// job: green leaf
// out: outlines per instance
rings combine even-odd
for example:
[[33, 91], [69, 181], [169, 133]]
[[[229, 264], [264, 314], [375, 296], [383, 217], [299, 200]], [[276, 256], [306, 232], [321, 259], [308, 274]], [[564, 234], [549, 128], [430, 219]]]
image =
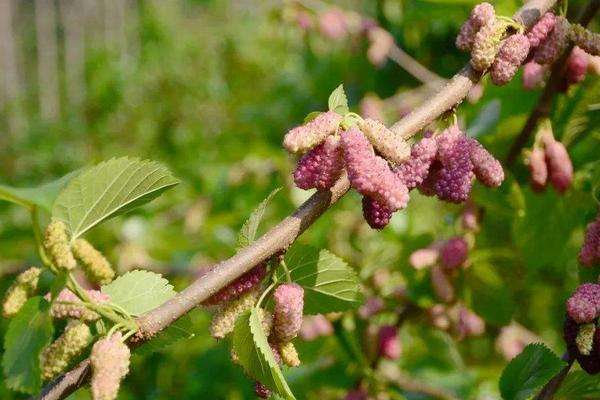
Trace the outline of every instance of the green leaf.
[[[319, 250], [311, 247], [296, 245], [287, 252], [285, 259], [290, 272], [291, 279], [305, 289], [304, 304], [304, 314], [313, 314], [342, 311], [358, 307], [362, 301], [358, 277], [353, 269], [340, 258], [326, 250]], [[286, 281], [285, 272], [280, 269], [278, 272], [280, 281]]]
[[237, 248], [242, 248], [251, 244], [255, 239], [259, 225], [263, 218], [267, 206], [270, 201], [282, 188], [276, 188], [255, 208], [249, 217], [244, 223], [238, 235], [237, 244]]
[[4, 347], [5, 351], [2, 358], [2, 363], [6, 386], [14, 390], [31, 394], [37, 393], [41, 386], [41, 371], [39, 363], [39, 355], [44, 347], [49, 344], [53, 336], [53, 325], [48, 311], [49, 305], [43, 298], [38, 296], [29, 299], [15, 317], [11, 320], [4, 338]]
[[536, 390], [546, 383], [563, 368], [566, 364], [549, 349], [544, 345], [539, 343], [529, 345], [516, 357], [506, 366], [502, 374], [499, 385], [502, 397], [506, 400], [524, 400], [529, 398]]
[[55, 200], [61, 191], [68, 183], [72, 179], [76, 176], [79, 171], [74, 171], [56, 180], [35, 187], [27, 188], [17, 188], [5, 185], [0, 185], [0, 199], [12, 202], [23, 206], [29, 208], [36, 206], [50, 213], [52, 209]]
[[333, 111], [343, 116], [344, 115], [349, 112], [348, 100], [343, 87], [343, 84], [340, 84], [330, 95], [328, 101], [328, 107], [330, 111]]
[[506, 284], [502, 278], [490, 264], [483, 262], [475, 262], [466, 275], [466, 283], [471, 292], [471, 308], [489, 323], [498, 326], [502, 326], [508, 324], [511, 320], [516, 307], [510, 290], [510, 286]]
[[322, 112], [318, 111], [313, 111], [306, 115], [303, 122], [306, 123], [307, 123], [315, 119], [318, 115], [322, 114]]
[[260, 382], [281, 396], [285, 399], [295, 399], [275, 359], [262, 327], [258, 308], [254, 308], [240, 316], [236, 322], [232, 340], [233, 350], [239, 359], [239, 363], [247, 374], [254, 379]]
[[65, 222], [71, 234], [73, 240], [101, 222], [116, 215], [121, 214], [150, 201], [166, 190], [179, 183], [172, 175], [166, 167], [156, 162], [134, 158], [123, 157], [106, 161], [86, 169], [70, 182], [57, 198], [52, 211], [53, 216]]
[[176, 295], [176, 292], [168, 281], [159, 274], [153, 272], [142, 270], [134, 270], [123, 275], [101, 288], [102, 292], [110, 296], [111, 302], [121, 307], [131, 315], [140, 315], [161, 305]]
[[569, 374], [565, 379], [554, 397], [557, 400], [591, 400], [600, 398], [600, 379], [596, 376], [587, 374], [583, 371], [576, 371]]
[[161, 351], [176, 343], [178, 341], [184, 339], [189, 339], [195, 336], [193, 332], [193, 323], [189, 314], [186, 314], [174, 323], [170, 325], [149, 341], [146, 342], [136, 350], [136, 353], [142, 355], [146, 355]]

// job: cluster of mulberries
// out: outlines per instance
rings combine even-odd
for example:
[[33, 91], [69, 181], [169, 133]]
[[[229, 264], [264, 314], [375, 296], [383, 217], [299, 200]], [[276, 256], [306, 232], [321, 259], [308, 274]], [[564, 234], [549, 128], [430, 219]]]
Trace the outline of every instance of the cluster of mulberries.
[[[100, 317], [97, 313], [87, 308], [78, 297], [68, 289], [63, 289], [52, 303], [50, 312], [53, 317], [57, 319], [77, 319], [85, 321], [97, 321]], [[106, 294], [96, 290], [87, 290], [86, 292], [90, 299], [96, 303], [105, 303], [110, 301], [110, 297]]]
[[583, 370], [590, 374], [596, 374], [600, 372], [600, 332], [597, 328], [597, 320], [600, 313], [600, 284], [585, 283], [579, 286], [573, 295], [568, 299], [566, 304], [567, 314], [564, 326], [564, 338], [569, 352], [571, 356], [577, 359]]
[[555, 62], [567, 46], [569, 41], [570, 25], [566, 18], [559, 16], [555, 16], [553, 25], [550, 21], [550, 17], [548, 20], [541, 19], [538, 24], [544, 23], [548, 26], [552, 25], [552, 27], [544, 37], [541, 33], [546, 32], [547, 28], [543, 29], [540, 29], [538, 36], [535, 37], [535, 42], [539, 41], [539, 45], [535, 47], [535, 52], [533, 56], [536, 63], [543, 64], [551, 64]]
[[398, 335], [398, 331], [397, 327], [390, 325], [386, 325], [379, 328], [378, 335], [378, 356], [391, 360], [395, 360], [399, 359], [402, 351], [401, 344]]
[[234, 300], [238, 298], [243, 294], [248, 292], [256, 287], [266, 275], [267, 272], [266, 263], [263, 262], [256, 266], [210, 297], [201, 304], [206, 305], [215, 305], [220, 304]]
[[82, 267], [88, 278], [92, 281], [104, 285], [109, 283], [113, 280], [115, 273], [107, 259], [85, 239], [80, 238], [75, 240], [72, 246], [72, 250], [73, 254]]
[[53, 264], [59, 269], [69, 271], [74, 269], [77, 265], [77, 263], [70, 248], [66, 225], [61, 220], [52, 220], [45, 230], [44, 241], [44, 247]]
[[548, 179], [557, 192], [561, 194], [565, 192], [570, 186], [573, 178], [573, 166], [565, 146], [554, 138], [548, 124], [539, 131], [538, 135], [540, 139], [536, 141], [528, 159], [528, 164], [530, 171], [532, 190], [539, 191], [546, 190]]
[[66, 370], [75, 359], [81, 355], [91, 342], [93, 337], [89, 327], [85, 324], [79, 321], [72, 320], [68, 324], [61, 336], [43, 350], [40, 356], [40, 366], [43, 380], [49, 380], [62, 373]]
[[2, 313], [3, 317], [8, 318], [12, 317], [17, 314], [30, 297], [36, 293], [41, 269], [36, 267], [32, 267], [27, 270], [19, 274], [7, 291], [3, 300], [2, 307]]
[[109, 337], [98, 340], [92, 348], [90, 358], [92, 370], [91, 388], [92, 394], [94, 400], [116, 400], [119, 389], [120, 383], [123, 378], [129, 371], [130, 358], [131, 354], [127, 345], [123, 343], [122, 334], [118, 332]]
[[591, 266], [595, 264], [600, 264], [600, 213], [594, 222], [592, 222], [587, 226], [583, 245], [579, 253], [579, 260], [582, 265], [587, 266]]

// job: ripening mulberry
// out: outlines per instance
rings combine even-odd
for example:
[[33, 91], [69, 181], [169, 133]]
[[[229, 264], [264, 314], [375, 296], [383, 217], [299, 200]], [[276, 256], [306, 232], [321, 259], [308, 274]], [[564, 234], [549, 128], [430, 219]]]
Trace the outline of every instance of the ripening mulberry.
[[456, 39], [456, 45], [459, 50], [466, 51], [471, 50], [476, 34], [484, 25], [495, 18], [495, 12], [493, 6], [486, 1], [475, 6], [471, 12], [470, 17], [463, 24]]
[[437, 298], [441, 301], [446, 303], [450, 303], [454, 298], [455, 291], [452, 283], [449, 276], [441, 267], [437, 265], [433, 265], [431, 268], [430, 275], [431, 284], [434, 292]]
[[385, 63], [388, 54], [394, 43], [394, 38], [389, 32], [379, 27], [376, 27], [369, 30], [367, 35], [370, 42], [370, 45], [367, 51], [367, 57], [370, 62], [377, 67], [381, 66]]
[[587, 225], [584, 242], [578, 257], [581, 264], [589, 267], [600, 262], [600, 214], [596, 219], [596, 220]]
[[535, 62], [542, 64], [551, 64], [555, 62], [566, 47], [568, 43], [570, 29], [568, 21], [562, 16], [556, 17], [556, 22], [553, 29], [543, 42], [538, 46], [535, 52], [534, 57]]
[[478, 71], [484, 71], [491, 67], [499, 50], [501, 37], [505, 29], [505, 23], [496, 19], [492, 19], [485, 24], [476, 34], [474, 40], [471, 53], [471, 58], [470, 63], [473, 68]]
[[597, 318], [600, 311], [600, 284], [586, 283], [579, 286], [573, 294], [567, 301], [566, 307], [569, 317], [579, 324], [591, 322]]
[[278, 286], [273, 295], [274, 301], [274, 314], [273, 327], [275, 339], [281, 343], [289, 342], [297, 336], [301, 328], [304, 303], [304, 289], [296, 283], [286, 283]]
[[271, 390], [264, 385], [258, 381], [257, 382], [256, 380], [254, 389], [257, 396], [258, 397], [264, 399], [268, 399], [271, 395]]
[[587, 323], [579, 326], [579, 330], [575, 341], [579, 352], [584, 355], [590, 355], [593, 349], [594, 338], [595, 334], [596, 327], [595, 323]]
[[388, 325], [380, 327], [378, 334], [378, 339], [379, 355], [384, 358], [392, 360], [396, 360], [400, 358], [401, 352], [401, 344], [398, 337], [398, 331], [396, 327]]
[[433, 138], [425, 137], [411, 147], [411, 151], [410, 158], [401, 164], [396, 169], [396, 175], [402, 180], [409, 190], [412, 189], [421, 184], [428, 174], [431, 164], [435, 158], [437, 151], [437, 141]]
[[[52, 304], [50, 312], [53, 317], [57, 319], [68, 319], [66, 318], [79, 319], [85, 321], [94, 321], [100, 318], [99, 314], [87, 308], [75, 294], [68, 289], [63, 289], [59, 294]], [[95, 303], [104, 303], [110, 301], [110, 297], [106, 294], [96, 290], [86, 290], [88, 295]]]
[[545, 67], [539, 64], [534, 61], [530, 61], [524, 65], [523, 70], [522, 80], [524, 89], [528, 90], [532, 90], [536, 88], [541, 87], [544, 81], [546, 71]]
[[485, 332], [485, 323], [482, 318], [464, 306], [460, 306], [458, 313], [457, 327], [457, 332], [459, 339], [463, 339], [467, 337], [479, 336]]
[[475, 26], [479, 29], [490, 21], [495, 18], [495, 11], [492, 5], [486, 2], [483, 2], [476, 5], [472, 10], [470, 16], [470, 20], [472, 20]]
[[544, 135], [543, 138], [545, 150], [545, 157], [551, 183], [557, 191], [562, 194], [570, 187], [573, 177], [573, 168], [571, 160], [565, 147], [562, 143], [557, 141], [550, 135]]
[[339, 136], [329, 136], [325, 141], [312, 149], [301, 157], [294, 172], [294, 180], [297, 187], [305, 190], [313, 188], [324, 190], [331, 188], [343, 172], [343, 154]]
[[69, 238], [68, 238], [66, 225], [61, 221], [57, 220], [53, 220], [46, 228], [44, 239], [44, 247], [54, 265], [60, 269], [69, 271], [75, 268], [77, 264], [69, 246]]
[[31, 296], [35, 294], [41, 272], [41, 269], [36, 267], [32, 267], [18, 275], [13, 283], [7, 291], [2, 304], [2, 314], [5, 318], [9, 318], [17, 314], [18, 312]]
[[237, 318], [246, 311], [252, 308], [258, 297], [258, 291], [251, 291], [244, 294], [237, 299], [223, 305], [213, 316], [209, 329], [213, 338], [217, 339], [221, 339], [223, 338], [233, 331]]
[[581, 25], [576, 24], [571, 26], [571, 30], [570, 35], [571, 39], [575, 44], [581, 48], [587, 53], [593, 56], [600, 56], [600, 34], [592, 32], [581, 26]]
[[254, 288], [260, 283], [265, 276], [267, 271], [266, 267], [266, 263], [263, 262], [256, 266], [210, 297], [201, 304], [206, 305], [214, 305], [224, 303], [236, 299]]
[[43, 380], [49, 380], [64, 372], [77, 357], [81, 355], [91, 342], [93, 337], [89, 327], [85, 324], [79, 321], [70, 321], [61, 336], [43, 350], [40, 356], [40, 364]]
[[364, 196], [368, 196], [381, 203], [386, 205], [387, 208], [393, 211], [406, 207], [409, 199], [407, 188], [392, 171], [386, 161], [382, 158], [375, 155], [373, 148], [365, 136], [355, 126], [341, 133], [341, 140], [344, 153], [344, 159], [349, 180], [354, 188]]
[[462, 266], [468, 258], [468, 245], [464, 238], [460, 237], [455, 237], [446, 241], [440, 250], [439, 257], [441, 265], [447, 270], [454, 270]]
[[343, 117], [334, 111], [328, 111], [318, 115], [315, 119], [292, 129], [285, 135], [283, 145], [289, 152], [296, 153], [304, 153], [324, 141], [330, 135], [336, 132]]
[[336, 7], [332, 7], [319, 15], [319, 30], [324, 37], [329, 39], [338, 40], [345, 38], [348, 33], [348, 27], [346, 19], [346, 16], [342, 10]]
[[493, 83], [497, 85], [503, 85], [511, 81], [519, 67], [526, 58], [529, 51], [529, 42], [526, 36], [522, 34], [515, 34], [510, 36], [502, 42], [497, 56], [493, 63], [492, 68], [490, 73]]
[[434, 160], [431, 164], [427, 175], [421, 184], [417, 186], [420, 193], [426, 196], [434, 196], [436, 193], [435, 189], [435, 185], [440, 175], [440, 172], [442, 168], [442, 164], [438, 160]]
[[279, 344], [278, 349], [283, 363], [288, 366], [293, 367], [298, 367], [301, 363], [297, 350], [292, 342], [288, 342]]
[[539, 147], [534, 147], [529, 156], [528, 161], [528, 165], [530, 172], [530, 176], [531, 186], [534, 191], [538, 192], [544, 190], [547, 184], [548, 173], [544, 150]]
[[456, 38], [455, 44], [457, 48], [462, 51], [467, 52], [471, 50], [475, 36], [477, 30], [472, 20], [469, 17], [462, 25]]
[[390, 222], [393, 212], [385, 205], [372, 198], [367, 196], [363, 196], [362, 201], [362, 206], [363, 216], [366, 221], [371, 228], [376, 229], [383, 229]]
[[589, 355], [581, 354], [577, 345], [577, 338], [579, 334], [580, 326], [578, 323], [568, 316], [567, 315], [564, 326], [564, 337], [569, 354], [578, 361], [582, 369], [589, 374], [596, 374], [600, 372], [600, 329], [595, 329], [593, 345]]
[[410, 147], [405, 140], [390, 130], [382, 123], [378, 121], [370, 119], [364, 119], [358, 123], [359, 128], [371, 143], [376, 150], [387, 160], [394, 163], [401, 163], [409, 157], [410, 153]]
[[538, 47], [541, 43], [545, 41], [548, 35], [553, 29], [556, 22], [556, 16], [552, 12], [548, 12], [543, 15], [531, 29], [527, 34], [527, 38], [529, 42], [531, 50]]
[[471, 191], [474, 175], [473, 171], [474, 167], [470, 157], [470, 147], [468, 138], [462, 134], [449, 149], [448, 152], [440, 153], [440, 151], [443, 147], [438, 143], [438, 157], [442, 163], [442, 167], [440, 171], [434, 186], [436, 194], [440, 199], [456, 203], [463, 202], [467, 200]]
[[567, 85], [570, 85], [578, 83], [585, 79], [586, 74], [588, 69], [589, 59], [588, 54], [579, 47], [575, 46], [572, 50], [566, 62], [565, 77]]
[[116, 400], [119, 389], [120, 383], [123, 378], [129, 371], [130, 357], [131, 355], [129, 347], [123, 342], [121, 333], [117, 332], [110, 337], [101, 339], [96, 342], [92, 348], [90, 357], [92, 370], [91, 388], [92, 394], [94, 400]]
[[409, 256], [409, 263], [413, 268], [418, 269], [423, 269], [432, 265], [436, 263], [439, 257], [439, 249], [435, 247], [429, 247], [416, 250]]
[[502, 166], [499, 161], [478, 142], [474, 139], [470, 139], [471, 145], [470, 158], [473, 165], [473, 170], [478, 180], [485, 185], [492, 188], [500, 186], [504, 179], [504, 172]]
[[115, 273], [107, 259], [85, 239], [80, 238], [75, 240], [72, 246], [73, 255], [80, 263], [88, 278], [92, 281], [104, 285], [109, 283], [113, 280]]

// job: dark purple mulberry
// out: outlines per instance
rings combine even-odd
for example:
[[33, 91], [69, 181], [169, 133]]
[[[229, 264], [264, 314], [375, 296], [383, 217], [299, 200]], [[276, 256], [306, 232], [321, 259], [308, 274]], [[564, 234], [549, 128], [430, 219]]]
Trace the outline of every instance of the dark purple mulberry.
[[325, 190], [332, 187], [343, 171], [343, 154], [339, 137], [335, 136], [329, 136], [325, 141], [308, 152], [299, 159], [294, 175], [294, 179], [296, 186], [302, 189], [308, 189], [315, 188], [321, 190]]
[[600, 263], [600, 214], [595, 221], [587, 225], [584, 242], [579, 254], [579, 260], [582, 265], [587, 266], [591, 266], [596, 263]]
[[447, 270], [453, 270], [458, 268], [464, 264], [468, 256], [468, 245], [464, 238], [460, 237], [455, 237], [448, 240], [440, 249], [440, 264]]
[[362, 202], [362, 206], [363, 214], [364, 218], [371, 228], [376, 229], [382, 229], [389, 223], [392, 216], [393, 212], [383, 204], [372, 198], [367, 196], [363, 196]]
[[259, 284], [266, 275], [266, 263], [261, 263], [244, 274], [222, 289], [207, 299], [202, 303], [205, 305], [214, 305], [224, 303], [238, 298], [243, 294], [248, 292]]
[[567, 315], [564, 325], [563, 335], [569, 354], [577, 360], [583, 370], [590, 374], [596, 374], [600, 372], [600, 329], [596, 329], [594, 336], [594, 341], [592, 349], [589, 355], [585, 355], [580, 352], [577, 345], [577, 337], [579, 333], [580, 325], [574, 320]]

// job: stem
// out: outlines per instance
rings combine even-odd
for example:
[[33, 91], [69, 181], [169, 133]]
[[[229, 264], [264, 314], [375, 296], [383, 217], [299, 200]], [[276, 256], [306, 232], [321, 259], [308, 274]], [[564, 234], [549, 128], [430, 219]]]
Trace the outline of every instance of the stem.
[[39, 212], [38, 207], [34, 205], [30, 209], [30, 214], [34, 236], [38, 253], [42, 263], [54, 273], [56, 274], [56, 269], [52, 263], [47, 255], [43, 246], [43, 237], [39, 221]]
[[389, 49], [388, 57], [416, 79], [427, 85], [436, 86], [440, 86], [444, 81], [444, 79], [435, 73], [429, 70], [394, 43], [394, 45]]
[[259, 308], [266, 297], [269, 292], [275, 287], [276, 283], [275, 281], [268, 286], [262, 294], [257, 303], [257, 305]]
[[574, 358], [573, 360], [567, 351], [562, 357], [563, 360], [567, 362], [567, 365], [544, 386], [540, 392], [535, 398], [534, 400], [551, 400], [562, 384], [574, 362]]

